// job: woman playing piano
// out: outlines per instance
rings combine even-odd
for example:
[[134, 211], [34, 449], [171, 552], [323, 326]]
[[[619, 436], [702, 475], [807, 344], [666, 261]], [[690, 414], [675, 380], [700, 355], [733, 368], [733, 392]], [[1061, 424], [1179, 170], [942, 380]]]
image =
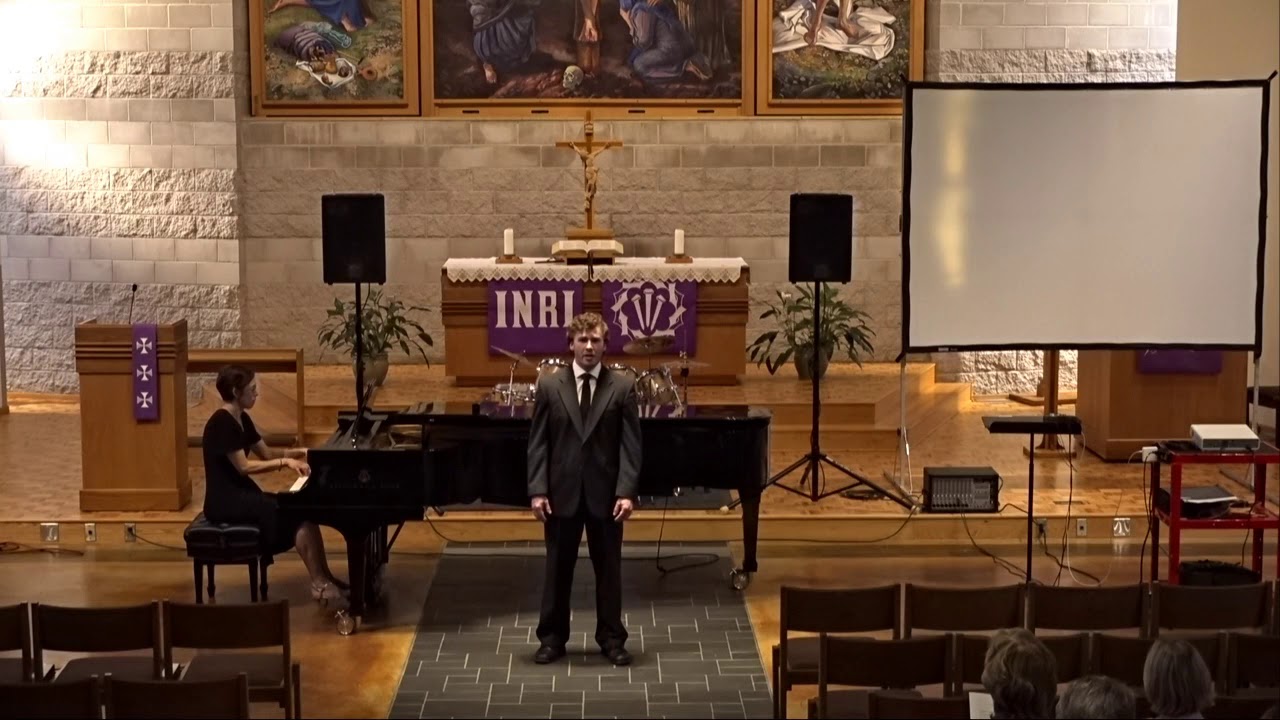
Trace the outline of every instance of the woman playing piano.
[[[313, 598], [319, 601], [339, 598], [347, 586], [334, 577], [328, 567], [321, 535], [317, 524], [288, 517], [279, 510], [274, 495], [263, 491], [249, 476], [291, 467], [301, 475], [309, 475], [306, 448], [281, 450], [269, 448], [258, 433], [247, 411], [253, 407], [258, 395], [258, 383], [252, 370], [237, 365], [222, 367], [215, 384], [224, 404], [211, 415], [204, 429], [202, 446], [206, 480], [204, 514], [210, 523], [250, 523], [259, 527], [263, 555], [269, 557], [296, 547], [310, 575]], [[250, 452], [258, 459], [250, 459]]]

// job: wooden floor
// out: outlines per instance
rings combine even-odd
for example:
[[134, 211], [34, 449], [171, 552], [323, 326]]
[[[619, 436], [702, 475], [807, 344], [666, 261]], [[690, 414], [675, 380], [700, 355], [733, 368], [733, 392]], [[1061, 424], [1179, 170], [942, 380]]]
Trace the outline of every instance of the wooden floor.
[[[361, 631], [349, 637], [337, 636], [330, 614], [307, 597], [305, 571], [296, 559], [283, 555], [271, 571], [271, 597], [288, 599], [291, 607], [291, 634], [295, 657], [301, 664], [303, 717], [385, 718], [410, 651], [413, 636], [435, 565], [433, 558], [394, 554], [386, 581], [388, 608]], [[86, 556], [40, 553], [0, 554], [0, 606], [26, 600], [77, 606], [130, 604], [161, 598], [190, 598], [190, 565], [179, 552], [161, 551], [119, 560], [119, 553], [95, 551]], [[764, 566], [747, 592], [748, 607], [766, 670], [771, 673], [769, 648], [778, 641], [778, 588], [783, 584], [829, 587], [911, 582], [924, 584], [972, 586], [1006, 584], [1017, 581], [986, 558], [820, 558], [800, 556]], [[1138, 569], [1135, 557], [1073, 557], [1075, 568], [1104, 578], [1108, 586], [1137, 582]], [[247, 602], [246, 578], [229, 567], [219, 572], [219, 597], [222, 602]], [[814, 692], [802, 687], [789, 693], [789, 717], [805, 717], [805, 703]], [[1047, 557], [1039, 556], [1034, 569], [1037, 579], [1052, 583], [1059, 570]], [[255, 718], [283, 717], [278, 707], [255, 703], [250, 710]], [[1085, 577], [1061, 573], [1062, 584], [1091, 584]], [[53, 653], [47, 658], [54, 662], [70, 656]], [[342, 572], [341, 563], [335, 563], [334, 571]]]
[[[889, 488], [886, 473], [901, 479], [902, 489], [918, 494], [925, 466], [992, 466], [1004, 478], [1000, 514], [967, 516], [913, 514], [884, 499], [848, 499], [838, 495], [816, 502], [775, 487], [766, 491], [762, 505], [762, 540], [842, 540], [852, 543], [840, 553], [954, 554], [973, 550], [968, 537], [1012, 552], [1025, 542], [1028, 469], [1023, 437], [987, 434], [982, 415], [1038, 411], [1009, 401], [970, 400], [966, 386], [959, 402], [957, 386], [934, 382], [932, 364], [910, 364], [905, 375], [911, 444], [910, 473], [897, 466], [899, 455], [893, 449], [832, 448], [827, 441], [829, 418], [835, 416], [838, 438], [874, 438], [878, 432], [895, 433], [900, 420], [900, 366], [870, 363], [864, 368], [834, 364], [823, 384], [823, 447], [834, 459], [873, 482]], [[181, 529], [202, 507], [204, 488], [198, 447], [189, 454], [194, 498], [187, 508], [177, 512], [82, 513], [77, 506], [81, 472], [79, 410], [76, 396], [12, 394], [12, 412], [0, 419], [0, 537], [38, 546], [40, 522], [62, 522], [61, 547], [86, 547], [80, 522], [96, 522], [100, 546], [121, 547], [124, 522], [139, 523], [138, 536], [164, 544], [181, 545]], [[1131, 518], [1134, 536], [1145, 533], [1145, 476], [1141, 464], [1105, 463], [1085, 451], [1072, 464], [1062, 459], [1037, 459], [1035, 474], [1035, 516], [1049, 518], [1051, 537], [1068, 531], [1079, 552], [1111, 553], [1113, 517]], [[803, 442], [778, 442], [779, 430], [810, 416], [811, 385], [798, 381], [787, 367], [774, 377], [753, 368], [738, 387], [689, 387], [690, 403], [761, 403], [775, 412], [772, 470], [777, 473], [808, 450], [808, 421], [804, 423]], [[542, 532], [530, 515], [516, 512], [455, 512], [432, 522], [407, 525], [400, 541], [407, 550], [430, 552], [440, 548], [442, 537], [467, 541], [538, 540]], [[737, 512], [640, 510], [629, 526], [630, 538], [696, 540], [733, 540], [742, 537]], [[453, 387], [438, 368], [394, 366], [376, 404], [394, 409], [428, 399], [475, 400], [482, 389]], [[323, 437], [353, 388], [349, 366], [321, 366], [307, 368], [307, 423], [309, 435]], [[259, 425], [287, 433], [295, 421], [292, 377], [263, 375], [264, 397], [254, 412]], [[1191, 484], [1218, 484], [1243, 497], [1248, 490], [1214, 467], [1201, 467], [1187, 474]], [[195, 437], [218, 402], [212, 391], [188, 413]], [[284, 489], [294, 479], [285, 472], [256, 477], [269, 489]], [[1238, 545], [1237, 532], [1186, 538]], [[847, 479], [828, 468], [819, 489], [837, 488]], [[1083, 538], [1066, 526], [1068, 515], [1091, 521]], [[1273, 499], [1279, 485], [1273, 466], [1268, 483]], [[797, 470], [782, 482], [795, 488], [802, 474]]]

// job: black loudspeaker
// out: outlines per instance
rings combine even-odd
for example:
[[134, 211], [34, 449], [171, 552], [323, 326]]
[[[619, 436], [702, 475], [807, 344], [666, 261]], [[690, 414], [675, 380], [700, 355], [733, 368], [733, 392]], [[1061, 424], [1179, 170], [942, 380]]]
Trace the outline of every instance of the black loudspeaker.
[[322, 196], [323, 280], [326, 284], [350, 283], [383, 284], [386, 280], [385, 200], [382, 194], [332, 194]]
[[853, 197], [846, 194], [791, 194], [790, 207], [789, 282], [850, 282], [852, 277], [853, 213]]

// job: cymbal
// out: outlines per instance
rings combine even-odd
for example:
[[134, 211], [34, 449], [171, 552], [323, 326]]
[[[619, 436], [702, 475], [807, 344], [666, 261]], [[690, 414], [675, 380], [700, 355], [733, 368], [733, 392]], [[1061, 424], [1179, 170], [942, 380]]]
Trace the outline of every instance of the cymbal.
[[675, 339], [673, 335], [658, 335], [654, 336], [636, 338], [626, 343], [623, 348], [624, 354], [639, 355], [650, 355], [659, 354], [674, 347]]
[[662, 363], [663, 366], [672, 369], [677, 369], [686, 367], [692, 369], [708, 368], [712, 365], [706, 362], [684, 359], [682, 360], [675, 360]]
[[496, 346], [491, 346], [493, 350], [494, 350], [518, 363], [532, 368], [537, 369], [537, 365], [523, 355], [518, 353], [512, 352]]

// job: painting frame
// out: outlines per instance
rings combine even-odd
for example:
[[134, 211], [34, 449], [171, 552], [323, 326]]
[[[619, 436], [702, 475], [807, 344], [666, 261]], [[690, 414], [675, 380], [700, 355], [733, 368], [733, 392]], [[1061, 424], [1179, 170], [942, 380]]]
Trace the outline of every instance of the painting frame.
[[[733, 116], [749, 116], [754, 114], [756, 85], [755, 77], [757, 56], [754, 0], [739, 0], [741, 97], [684, 99], [670, 98], [490, 98], [466, 99], [437, 97], [436, 72], [435, 4], [442, 0], [421, 0], [420, 23], [423, 48], [421, 56], [422, 115], [427, 116], [476, 119], [495, 118], [580, 119], [587, 110], [597, 119]], [[602, 5], [617, 0], [601, 0]]]
[[251, 116], [269, 117], [420, 116], [422, 112], [422, 84], [420, 76], [421, 57], [420, 30], [420, 0], [400, 0], [401, 55], [400, 68], [403, 85], [403, 98], [395, 100], [388, 99], [276, 100], [268, 99], [268, 46], [272, 41], [266, 37], [268, 21], [267, 6], [276, 6], [277, 0], [248, 0]]
[[[776, 98], [774, 85], [773, 42], [773, 20], [775, 12], [773, 0], [760, 0], [757, 6], [756, 73], [756, 115], [815, 115], [882, 116], [902, 115], [904, 102], [901, 97], [895, 99], [869, 98], [813, 99]], [[908, 71], [905, 80], [909, 82], [923, 81], [925, 72], [925, 14], [926, 0], [901, 0], [909, 5], [907, 61]], [[830, 5], [837, 5], [838, 0], [829, 0]]]

